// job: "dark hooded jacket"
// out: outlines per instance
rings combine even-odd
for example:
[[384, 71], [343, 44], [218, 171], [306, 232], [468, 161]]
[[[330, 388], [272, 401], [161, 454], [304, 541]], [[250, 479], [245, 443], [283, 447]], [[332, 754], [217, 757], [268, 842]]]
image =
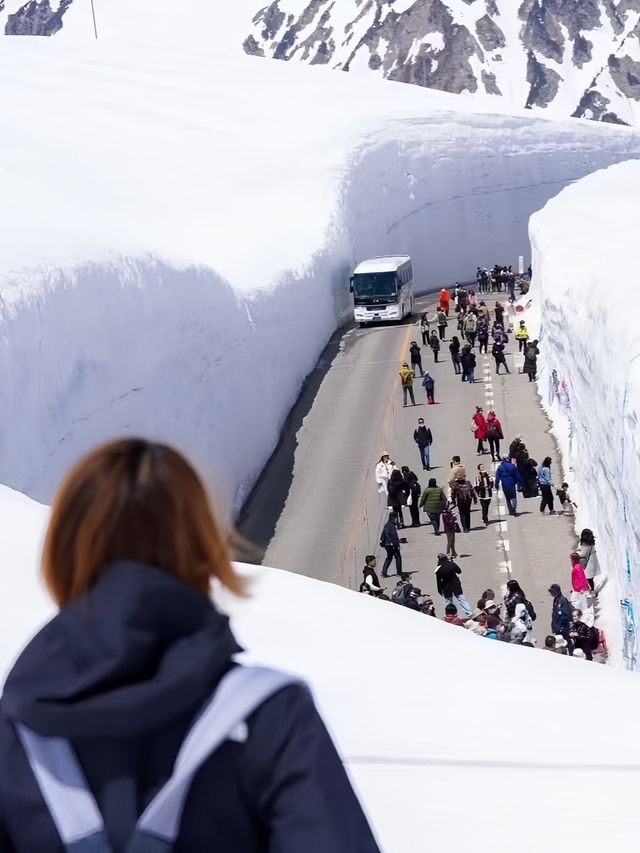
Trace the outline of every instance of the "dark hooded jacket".
[[[122, 851], [139, 815], [171, 774], [176, 754], [195, 716], [233, 663], [232, 656], [240, 650], [226, 620], [205, 596], [165, 572], [137, 563], [118, 563], [109, 567], [87, 596], [72, 601], [38, 633], [21, 654], [7, 680], [0, 707], [0, 847], [1, 853], [59, 853], [63, 848], [13, 728], [17, 721], [44, 735], [70, 739], [103, 816], [114, 853]], [[278, 849], [284, 853], [379, 850], [308, 690], [300, 684], [283, 688], [248, 718], [249, 735], [246, 743], [226, 742], [202, 765], [189, 791], [175, 850], [191, 853], [216, 851], [254, 853]]]
[[439, 594], [446, 598], [463, 594], [462, 586], [460, 580], [461, 570], [457, 564], [446, 557], [440, 557], [438, 560], [438, 567], [436, 573], [437, 590]]

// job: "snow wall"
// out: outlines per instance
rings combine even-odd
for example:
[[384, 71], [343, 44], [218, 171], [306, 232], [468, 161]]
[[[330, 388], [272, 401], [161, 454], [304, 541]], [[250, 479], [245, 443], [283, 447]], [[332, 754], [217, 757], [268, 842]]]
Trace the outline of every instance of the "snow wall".
[[333, 329], [349, 315], [348, 274], [359, 259], [392, 251], [412, 254], [419, 291], [471, 276], [477, 263], [512, 262], [528, 250], [528, 217], [565, 185], [605, 165], [635, 156], [640, 138], [634, 131], [580, 122], [557, 124], [527, 116], [496, 116], [492, 99], [460, 98], [390, 83], [251, 59], [99, 43], [78, 47], [49, 40], [7, 39], [0, 56], [1, 128], [5, 166], [0, 164], [0, 319], [2, 330], [0, 364], [5, 428], [0, 446], [0, 481], [45, 503], [71, 462], [97, 442], [121, 434], [142, 433], [174, 443], [189, 454], [227, 505], [238, 508], [276, 444], [283, 421]]
[[577, 505], [576, 529], [591, 528], [596, 537], [599, 562], [607, 578], [601, 604], [611, 651], [631, 669], [638, 669], [637, 615], [640, 607], [640, 331], [637, 309], [639, 272], [638, 203], [640, 196], [640, 163], [630, 161], [593, 174], [560, 193], [532, 218], [530, 227], [534, 275], [532, 291], [535, 313], [540, 319], [541, 345], [539, 386], [542, 402], [553, 421]]

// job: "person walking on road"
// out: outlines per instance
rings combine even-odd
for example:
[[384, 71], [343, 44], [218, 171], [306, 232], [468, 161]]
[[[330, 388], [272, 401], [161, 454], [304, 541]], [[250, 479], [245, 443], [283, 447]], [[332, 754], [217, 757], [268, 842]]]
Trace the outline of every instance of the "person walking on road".
[[591, 590], [595, 589], [595, 578], [600, 572], [597, 554], [595, 548], [595, 538], [591, 529], [584, 528], [581, 533], [580, 538], [576, 552], [584, 569], [588, 584]]
[[423, 312], [421, 315], [420, 322], [419, 326], [422, 339], [423, 346], [428, 346], [429, 344], [430, 322], [427, 313]]
[[455, 515], [450, 507], [447, 507], [442, 514], [442, 520], [443, 530], [446, 536], [447, 544], [446, 550], [447, 556], [451, 556], [453, 558], [457, 558], [455, 543], [455, 537], [457, 532], [459, 532], [459, 526]]
[[419, 369], [420, 376], [423, 376], [422, 359], [422, 355], [420, 346], [416, 341], [412, 341], [410, 347], [410, 356], [411, 368], [415, 377]]
[[552, 462], [551, 457], [545, 457], [541, 465], [538, 470], [537, 475], [538, 484], [540, 488], [542, 497], [540, 507], [540, 511], [543, 515], [546, 508], [549, 507], [549, 513], [554, 515], [554, 498], [553, 493], [554, 485], [552, 481], [551, 470], [550, 471]]
[[503, 327], [504, 319], [504, 315], [505, 309], [503, 305], [498, 301], [497, 301], [494, 308], [495, 320], [496, 323]]
[[467, 341], [472, 348], [475, 346], [475, 342], [477, 326], [477, 320], [476, 315], [470, 312], [465, 318], [463, 326], [463, 332]]
[[479, 464], [477, 468], [478, 472], [474, 488], [480, 502], [483, 522], [485, 526], [489, 524], [488, 510], [491, 501], [494, 484], [493, 478], [486, 470], [484, 464]]
[[397, 519], [399, 528], [405, 528], [403, 512], [403, 507], [407, 505], [408, 493], [401, 471], [396, 468], [391, 474], [387, 487], [388, 495], [388, 508], [394, 511]]
[[440, 341], [434, 329], [431, 333], [430, 342], [430, 346], [432, 350], [434, 357], [434, 363], [438, 363], [438, 356], [440, 349]]
[[459, 375], [461, 373], [460, 348], [460, 342], [458, 336], [453, 336], [449, 346], [450, 353], [455, 375]]
[[452, 497], [456, 504], [460, 515], [460, 522], [463, 532], [469, 532], [471, 527], [471, 509], [472, 503], [477, 504], [478, 499], [472, 484], [465, 478], [459, 478], [454, 481], [452, 488]]
[[444, 286], [439, 293], [439, 310], [443, 311], [447, 317], [449, 316], [450, 306], [450, 295], [447, 289]]
[[480, 455], [484, 455], [486, 451], [484, 443], [487, 438], [487, 422], [484, 415], [482, 407], [476, 407], [476, 410], [472, 418], [472, 428], [474, 432], [474, 436], [477, 441], [477, 453]]
[[395, 561], [396, 571], [398, 575], [402, 576], [402, 559], [400, 545], [400, 540], [398, 535], [396, 523], [397, 520], [395, 512], [391, 512], [382, 530], [380, 542], [380, 546], [385, 549], [386, 554], [381, 573], [384, 578], [388, 577], [388, 570], [392, 561]]
[[529, 382], [533, 382], [535, 378], [537, 370], [537, 357], [539, 354], [538, 343], [537, 339], [526, 344], [524, 352], [524, 360], [523, 373], [527, 374], [529, 378]]
[[435, 390], [435, 381], [428, 371], [425, 372], [421, 383], [425, 391], [427, 399], [428, 404], [431, 405], [435, 404], [435, 400], [434, 396]]
[[423, 470], [430, 470], [430, 450], [433, 440], [432, 434], [430, 428], [426, 427], [425, 423], [423, 418], [418, 418], [418, 427], [414, 431], [414, 440], [420, 452], [421, 462]]
[[409, 508], [412, 522], [411, 527], [420, 527], [420, 511], [419, 504], [421, 497], [421, 487], [417, 475], [406, 466], [402, 466], [401, 470], [405, 486], [405, 493], [408, 494], [407, 500], [407, 504]]
[[487, 355], [489, 336], [489, 323], [485, 316], [479, 316], [477, 324], [477, 331], [476, 331], [479, 348], [479, 353], [483, 352]]
[[443, 597], [448, 604], [455, 604], [457, 608], [462, 610], [464, 616], [469, 617], [472, 615], [472, 610], [464, 594], [460, 579], [461, 571], [460, 567], [444, 554], [440, 553], [437, 558], [436, 580], [438, 593]]
[[407, 407], [407, 394], [411, 400], [412, 405], [416, 406], [413, 388], [414, 374], [407, 362], [404, 362], [399, 372], [399, 373], [403, 395], [403, 406]]
[[561, 588], [556, 582], [549, 587], [548, 591], [553, 599], [551, 625], [551, 630], [552, 634], [562, 636], [567, 642], [568, 652], [571, 656], [573, 652], [573, 643], [570, 636], [571, 630], [571, 619], [572, 609], [570, 604], [566, 597], [562, 595]]
[[505, 349], [505, 345], [496, 341], [492, 347], [492, 355], [495, 362], [496, 374], [500, 375], [500, 367], [504, 366], [506, 374], [511, 374], [506, 360]]
[[472, 351], [470, 346], [466, 345], [463, 349], [461, 357], [462, 375], [461, 381], [463, 382], [467, 381], [470, 383], [475, 383], [476, 356]]
[[450, 464], [450, 472], [448, 478], [448, 486], [451, 488], [456, 479], [466, 479], [466, 467], [461, 462], [460, 456], [454, 455]]
[[521, 320], [517, 329], [515, 333], [515, 338], [518, 342], [520, 354], [525, 348], [526, 344], [529, 339], [529, 334], [524, 320]]
[[501, 424], [496, 415], [495, 411], [491, 410], [488, 414], [487, 419], [487, 438], [491, 455], [492, 461], [498, 461], [500, 458], [500, 441], [504, 438]]
[[517, 490], [518, 486], [522, 486], [522, 478], [517, 468], [505, 456], [498, 467], [496, 472], [495, 483], [497, 490], [501, 485], [507, 504], [509, 514], [513, 516], [517, 515]]
[[391, 461], [388, 452], [384, 451], [375, 469], [375, 479], [378, 486], [378, 492], [387, 495], [387, 486], [392, 473], [396, 468], [395, 463]]
[[428, 486], [424, 491], [419, 503], [419, 507], [425, 510], [434, 529], [435, 535], [440, 535], [440, 518], [447, 505], [447, 497], [443, 489], [438, 486], [435, 478], [430, 478], [428, 482]]
[[439, 334], [439, 338], [442, 342], [446, 340], [446, 331], [448, 324], [447, 314], [440, 308], [437, 312], [437, 322]]

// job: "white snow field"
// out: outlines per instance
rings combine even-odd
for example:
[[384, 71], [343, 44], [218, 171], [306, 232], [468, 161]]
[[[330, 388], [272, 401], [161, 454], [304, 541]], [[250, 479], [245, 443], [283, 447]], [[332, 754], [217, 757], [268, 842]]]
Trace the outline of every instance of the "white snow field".
[[[586, 853], [632, 848], [640, 832], [636, 793], [640, 779], [640, 745], [625, 726], [602, 725], [602, 721], [618, 719], [621, 707], [639, 707], [640, 681], [626, 672], [488, 640], [387, 602], [375, 601], [348, 590], [281, 571], [243, 567], [253, 579], [250, 599], [240, 601], [218, 595], [249, 658], [299, 673], [312, 687], [385, 853], [422, 853], [426, 850], [469, 851], [469, 835], [493, 828], [504, 838], [518, 838], [517, 851], [529, 853], [572, 847]], [[46, 522], [46, 508], [0, 487], [3, 534], [0, 540], [0, 598], [5, 604], [0, 649], [0, 683], [21, 646], [54, 611], [37, 578], [36, 553]]]
[[532, 290], [537, 326], [541, 332], [539, 384], [542, 402], [553, 421], [578, 509], [576, 516], [577, 530], [588, 527], [596, 534], [599, 562], [609, 578], [602, 594], [610, 650], [619, 660], [622, 649], [627, 667], [637, 670], [639, 659], [637, 620], [640, 604], [640, 541], [637, 534], [640, 529], [640, 324], [637, 307], [639, 273], [638, 202], [640, 195], [640, 163], [627, 162], [593, 174], [563, 191], [530, 220], [534, 276]]
[[105, 40], [80, 43], [54, 39], [3, 38], [0, 72], [2, 158], [0, 162], [0, 369], [4, 423], [0, 448], [0, 481], [44, 503], [71, 462], [96, 442], [118, 434], [137, 432], [167, 440], [188, 451], [228, 506], [238, 508], [274, 448], [287, 413], [336, 324], [348, 314], [347, 275], [358, 259], [388, 252], [411, 253], [420, 291], [472, 274], [476, 265], [528, 254], [528, 217], [565, 185], [603, 166], [638, 155], [640, 136], [631, 130], [574, 121], [558, 124], [530, 117], [494, 115], [495, 100], [462, 98], [391, 83], [229, 54], [213, 55], [198, 48], [134, 46]]

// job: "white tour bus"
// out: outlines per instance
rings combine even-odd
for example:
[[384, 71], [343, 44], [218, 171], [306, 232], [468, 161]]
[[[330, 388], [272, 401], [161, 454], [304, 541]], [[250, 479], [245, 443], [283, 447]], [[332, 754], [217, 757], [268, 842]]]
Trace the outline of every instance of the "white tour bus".
[[362, 325], [374, 322], [398, 321], [414, 312], [413, 274], [411, 259], [406, 255], [388, 257], [380, 257], [364, 261], [357, 266], [350, 280], [350, 288], [354, 301], [354, 320]]

